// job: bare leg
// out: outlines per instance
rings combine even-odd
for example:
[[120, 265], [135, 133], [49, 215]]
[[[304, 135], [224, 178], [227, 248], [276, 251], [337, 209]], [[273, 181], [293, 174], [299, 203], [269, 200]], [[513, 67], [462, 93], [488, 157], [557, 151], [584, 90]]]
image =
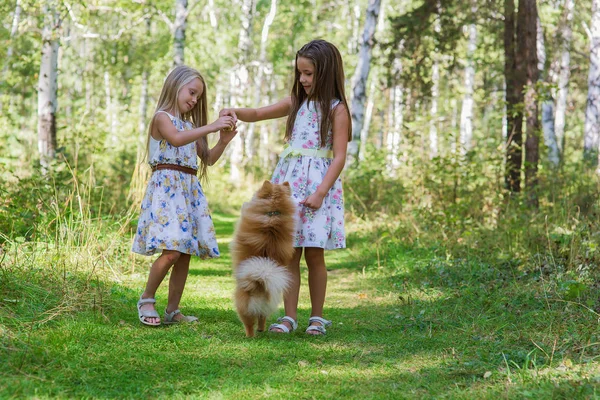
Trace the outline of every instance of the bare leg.
[[[288, 269], [291, 274], [292, 278], [290, 286], [284, 297], [284, 305], [285, 315], [297, 320], [297, 311], [299, 295], [299, 291], [301, 282], [300, 271], [300, 261], [303, 248], [296, 248], [293, 258], [288, 267]], [[292, 326], [287, 322], [283, 321], [282, 324], [286, 326], [291, 330]], [[272, 332], [283, 332], [281, 329], [273, 329]]]
[[[140, 298], [155, 298], [156, 291], [164, 279], [168, 271], [178, 260], [181, 254], [180, 252], [169, 250], [163, 250], [161, 255], [156, 259], [151, 268], [145, 290]], [[155, 308], [153, 304], [145, 304], [141, 306], [141, 310], [146, 311], [154, 310]], [[160, 318], [146, 318], [147, 322], [152, 323], [156, 323], [160, 322]]]
[[[189, 271], [189, 265], [191, 256], [188, 254], [181, 254], [174, 266], [170, 276], [168, 302], [166, 311], [170, 313], [178, 309]], [[173, 318], [177, 321], [183, 317], [180, 313]]]
[[[320, 248], [310, 247], [305, 249], [305, 258], [308, 269], [308, 280], [311, 303], [311, 317], [314, 316], [322, 317], [327, 285], [327, 272], [324, 257], [324, 249]], [[319, 331], [310, 331], [309, 334], [319, 334]], [[322, 325], [318, 322], [314, 322], [310, 325]]]

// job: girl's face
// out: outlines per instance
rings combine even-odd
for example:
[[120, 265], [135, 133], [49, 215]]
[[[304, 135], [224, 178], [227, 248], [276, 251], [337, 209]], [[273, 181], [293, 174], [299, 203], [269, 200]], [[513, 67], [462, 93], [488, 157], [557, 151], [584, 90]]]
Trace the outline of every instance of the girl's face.
[[196, 105], [198, 101], [204, 90], [204, 86], [199, 78], [196, 78], [191, 81], [182, 87], [178, 94], [177, 103], [181, 114], [187, 113], [192, 110]]
[[314, 71], [315, 73], [315, 67], [313, 63], [310, 59], [303, 57], [298, 57], [296, 66], [299, 73], [299, 81], [302, 86], [307, 94], [311, 93], [313, 81]]

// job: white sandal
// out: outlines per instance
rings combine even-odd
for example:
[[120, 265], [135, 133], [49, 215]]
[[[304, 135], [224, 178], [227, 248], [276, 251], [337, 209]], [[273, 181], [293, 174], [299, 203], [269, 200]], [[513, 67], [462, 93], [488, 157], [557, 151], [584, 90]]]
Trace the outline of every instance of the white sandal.
[[[297, 323], [294, 319], [288, 316], [284, 316], [277, 319], [277, 323], [271, 324], [269, 327], [269, 332], [282, 333], [288, 333], [292, 332], [297, 329], [298, 324]], [[289, 329], [285, 324], [284, 326], [283, 322], [287, 322], [291, 325], [291, 329]], [[277, 332], [273, 330], [275, 329], [279, 329], [283, 332]]]
[[[145, 325], [152, 326], [158, 326], [161, 324], [159, 315], [156, 310], [141, 310], [141, 307], [146, 304], [156, 304], [156, 300], [153, 298], [147, 298], [145, 299], [141, 298], [137, 303], [138, 314], [140, 322]], [[156, 318], [160, 320], [155, 323], [151, 323], [146, 320], [149, 318]]]
[[[309, 325], [305, 332], [308, 333], [312, 331], [317, 331], [320, 333], [316, 336], [321, 335], [325, 335], [326, 333], [326, 329], [324, 328], [331, 326], [332, 322], [323, 318], [316, 316], [314, 316], [309, 318]], [[321, 323], [321, 325], [313, 325], [311, 324], [315, 322]]]
[[[165, 309], [164, 320], [164, 324], [171, 325], [169, 324], [187, 323], [194, 322], [198, 321], [198, 318], [194, 316], [186, 316], [182, 314], [180, 310], [178, 309], [177, 309], [172, 312], [168, 313]], [[174, 319], [174, 317], [179, 314], [183, 315], [182, 316], [183, 317], [179, 320]]]

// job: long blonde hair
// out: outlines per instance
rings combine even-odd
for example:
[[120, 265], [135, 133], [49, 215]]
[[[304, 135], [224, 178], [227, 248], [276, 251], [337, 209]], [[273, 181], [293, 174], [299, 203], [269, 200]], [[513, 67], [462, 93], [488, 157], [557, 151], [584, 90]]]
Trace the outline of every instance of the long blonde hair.
[[[175, 117], [191, 122], [194, 128], [207, 125], [207, 87], [204, 79], [198, 71], [192, 68], [181, 65], [176, 67], [169, 73], [164, 82], [162, 90], [156, 107], [155, 112], [149, 125], [146, 152], [148, 157], [150, 140], [156, 116], [159, 111], [164, 111], [177, 110]], [[177, 101], [181, 88], [196, 78], [200, 79], [204, 88], [199, 100], [191, 110], [182, 114], [181, 116]], [[198, 138], [200, 152], [198, 155], [201, 161], [200, 170], [200, 178], [206, 180], [207, 176], [207, 168], [209, 160], [209, 151], [207, 137]]]
[[[332, 44], [324, 40], [317, 39], [305, 44], [296, 54], [295, 80], [291, 93], [292, 107], [286, 123], [285, 141], [290, 141], [296, 117], [298, 111], [304, 101], [312, 101], [318, 104], [321, 113], [320, 128], [320, 142], [321, 147], [325, 146], [328, 133], [332, 127], [332, 117], [333, 111], [331, 107], [333, 99], [338, 99], [345, 107], [350, 121], [351, 119], [345, 93], [344, 83], [345, 77], [342, 60], [339, 50]], [[299, 57], [307, 58], [313, 63], [315, 70], [312, 86], [314, 90], [307, 95], [299, 81], [301, 75], [296, 64]], [[348, 140], [352, 141], [352, 126], [348, 128]]]

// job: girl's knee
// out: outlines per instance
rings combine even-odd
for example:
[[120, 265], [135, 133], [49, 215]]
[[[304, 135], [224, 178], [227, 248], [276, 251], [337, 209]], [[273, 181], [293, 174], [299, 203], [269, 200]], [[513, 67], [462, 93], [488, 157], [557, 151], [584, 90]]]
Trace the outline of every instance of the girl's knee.
[[324, 249], [320, 248], [317, 248], [312, 247], [308, 248], [305, 248], [305, 260], [309, 269], [311, 265], [315, 265], [324, 264]]
[[170, 264], [173, 264], [178, 261], [182, 253], [175, 251], [163, 251], [163, 253], [161, 257]]

